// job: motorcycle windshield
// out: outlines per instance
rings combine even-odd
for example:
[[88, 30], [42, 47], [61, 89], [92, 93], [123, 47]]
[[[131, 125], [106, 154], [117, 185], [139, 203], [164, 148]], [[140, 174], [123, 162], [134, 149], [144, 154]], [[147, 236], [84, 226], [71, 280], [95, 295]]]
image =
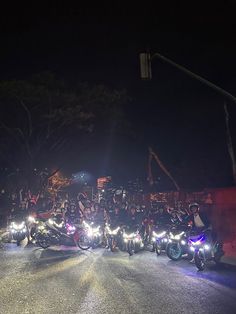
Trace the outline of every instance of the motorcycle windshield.
[[199, 242], [200, 241], [201, 242], [205, 240], [205, 236], [201, 234], [202, 235], [192, 236], [190, 237], [190, 241], [196, 243], [194, 242]]

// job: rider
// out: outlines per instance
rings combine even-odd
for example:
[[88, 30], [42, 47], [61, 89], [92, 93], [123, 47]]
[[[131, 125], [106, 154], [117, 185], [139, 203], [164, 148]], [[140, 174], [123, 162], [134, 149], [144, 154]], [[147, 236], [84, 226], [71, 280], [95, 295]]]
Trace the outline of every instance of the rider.
[[94, 210], [93, 219], [96, 225], [100, 225], [103, 226], [104, 224], [105, 217], [104, 212], [104, 208], [99, 205], [101, 204], [95, 203], [94, 206]]
[[76, 221], [81, 219], [82, 214], [76, 207], [76, 202], [72, 200], [71, 201], [71, 202], [67, 204], [66, 204], [65, 208], [66, 208], [65, 216], [65, 220], [68, 222], [70, 222], [75, 223]]
[[123, 209], [119, 209], [121, 208], [117, 205], [115, 206], [114, 207], [114, 211], [109, 214], [109, 221], [112, 226], [116, 227], [123, 223], [124, 221], [124, 214]]
[[[200, 212], [200, 207], [198, 203], [193, 203], [189, 205], [189, 214], [188, 220], [192, 226], [192, 230], [197, 233], [202, 233], [203, 231], [205, 235], [208, 241], [208, 242], [212, 242], [213, 238], [215, 239], [216, 235], [214, 236], [213, 237], [212, 227], [209, 221], [207, 216], [202, 212]], [[189, 262], [193, 262], [194, 260], [194, 256], [193, 259]]]
[[133, 204], [132, 204], [129, 211], [128, 212], [126, 216], [125, 222], [128, 227], [132, 230], [137, 229], [138, 226], [141, 226], [142, 220], [142, 216], [141, 214], [137, 212], [136, 206]]
[[189, 212], [190, 214], [189, 219], [192, 223], [192, 228], [197, 231], [200, 230], [210, 230], [211, 228], [211, 226], [207, 216], [202, 212], [200, 212], [200, 207], [198, 203], [193, 203], [189, 205]]

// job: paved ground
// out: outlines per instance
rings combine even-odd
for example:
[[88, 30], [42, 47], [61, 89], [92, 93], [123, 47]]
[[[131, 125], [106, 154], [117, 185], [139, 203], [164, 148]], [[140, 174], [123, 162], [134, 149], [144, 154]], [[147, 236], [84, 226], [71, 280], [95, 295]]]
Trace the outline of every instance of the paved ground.
[[105, 249], [98, 249], [86, 252], [64, 251], [58, 248], [44, 250], [33, 247], [17, 248], [15, 244], [7, 244], [4, 250], [0, 250], [0, 313], [6, 314], [11, 313], [15, 314], [20, 313], [87, 313], [91, 314], [102, 313], [106, 314], [119, 313], [218, 313], [227, 314], [236, 313], [236, 271], [227, 268], [217, 269], [212, 264], [205, 272], [198, 272], [194, 266], [185, 260], [176, 263], [168, 259], [165, 255], [158, 257], [153, 253], [146, 251], [141, 252], [131, 257], [123, 252], [112, 253]]

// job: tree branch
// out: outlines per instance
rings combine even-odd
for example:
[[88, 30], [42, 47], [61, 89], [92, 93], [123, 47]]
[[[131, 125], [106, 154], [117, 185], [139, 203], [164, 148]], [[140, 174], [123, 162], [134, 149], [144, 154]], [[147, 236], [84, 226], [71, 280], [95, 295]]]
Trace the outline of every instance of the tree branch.
[[31, 136], [33, 131], [32, 123], [32, 119], [31, 114], [28, 108], [22, 100], [18, 100], [20, 101], [20, 103], [26, 112], [27, 113], [28, 121], [29, 136]]

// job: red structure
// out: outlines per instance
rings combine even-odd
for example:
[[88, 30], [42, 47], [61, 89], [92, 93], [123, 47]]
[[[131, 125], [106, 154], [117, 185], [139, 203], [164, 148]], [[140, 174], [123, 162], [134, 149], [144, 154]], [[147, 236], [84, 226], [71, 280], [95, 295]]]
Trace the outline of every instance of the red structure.
[[172, 207], [188, 208], [188, 205], [192, 202], [197, 202], [200, 204], [201, 210], [205, 211], [208, 214], [211, 221], [214, 229], [216, 230], [220, 240], [224, 243], [224, 249], [226, 256], [232, 257], [236, 257], [236, 186], [231, 188], [207, 189], [201, 191], [195, 192], [181, 191], [175, 192], [155, 193], [149, 194], [149, 201], [154, 200], [161, 203], [168, 203]]

